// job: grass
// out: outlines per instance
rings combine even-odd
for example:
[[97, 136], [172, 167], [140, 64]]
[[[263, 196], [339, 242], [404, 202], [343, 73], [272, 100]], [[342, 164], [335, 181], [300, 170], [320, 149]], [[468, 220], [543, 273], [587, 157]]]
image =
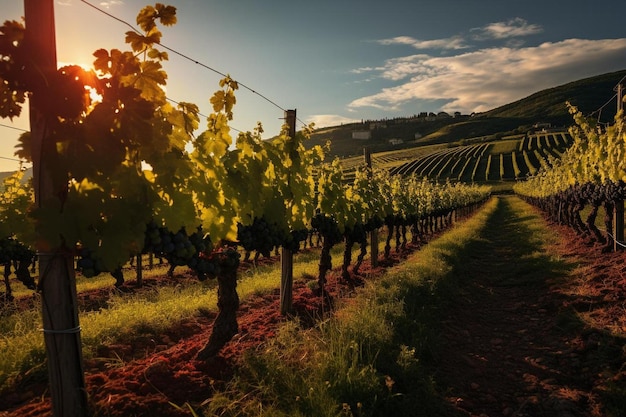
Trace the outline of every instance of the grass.
[[489, 150], [489, 154], [494, 155], [498, 155], [504, 153], [509, 154], [517, 150], [520, 140], [504, 140], [500, 141], [494, 142], [492, 146]]
[[[510, 286], [537, 285], [547, 279], [563, 276], [571, 270], [571, 266], [545, 252], [545, 246], [555, 242], [556, 237], [536, 214], [531, 207], [518, 198], [510, 196], [500, 198], [501, 202], [499, 208], [489, 220], [482, 234], [481, 239], [471, 243], [467, 246], [465, 256], [455, 260], [459, 265], [459, 269], [464, 270], [466, 274], [474, 273], [484, 275], [493, 280], [494, 285], [503, 286]], [[468, 266], [468, 262], [477, 267], [472, 269]], [[512, 246], [509, 242], [516, 242]]]

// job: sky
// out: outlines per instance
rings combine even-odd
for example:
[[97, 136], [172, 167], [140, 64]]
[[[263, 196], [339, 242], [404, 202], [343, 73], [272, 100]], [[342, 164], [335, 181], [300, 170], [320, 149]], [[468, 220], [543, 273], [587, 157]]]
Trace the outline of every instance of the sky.
[[[162, 44], [175, 51], [163, 65], [168, 74], [167, 95], [171, 100], [196, 103], [205, 116], [211, 111], [209, 100], [224, 73], [240, 82], [232, 127], [241, 131], [251, 131], [261, 121], [267, 138], [279, 133], [285, 109], [297, 109], [298, 127], [314, 122], [317, 128], [355, 121], [410, 116], [421, 112], [458, 111], [464, 114], [485, 111], [525, 97], [541, 90], [584, 78], [626, 69], [626, 0], [359, 0], [160, 0], [177, 8], [177, 25], [163, 28]], [[79, 0], [54, 0], [58, 66], [69, 64], [91, 65], [94, 51], [101, 48], [129, 50], [124, 40], [128, 26]], [[4, 158], [14, 158], [14, 148], [22, 129], [29, 129], [26, 110], [18, 120], [0, 119], [0, 171], [17, 170], [20, 163]], [[136, 27], [135, 18], [141, 8], [152, 3], [142, 0], [90, 0], [90, 4]], [[18, 0], [0, 0], [0, 20], [20, 20], [23, 15], [23, 2]], [[607, 101], [615, 92], [607, 91]]]

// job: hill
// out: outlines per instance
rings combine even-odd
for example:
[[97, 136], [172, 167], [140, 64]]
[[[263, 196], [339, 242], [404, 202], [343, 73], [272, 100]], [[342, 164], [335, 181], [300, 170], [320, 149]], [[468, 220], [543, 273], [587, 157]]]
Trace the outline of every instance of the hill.
[[[481, 117], [492, 118], [514, 118], [528, 122], [537, 121], [546, 121], [558, 126], [571, 124], [571, 117], [563, 104], [568, 101], [585, 114], [591, 114], [605, 104], [614, 94], [614, 87], [626, 74], [626, 70], [584, 79], [553, 88], [544, 90], [522, 99], [481, 114]], [[615, 114], [616, 105], [602, 110], [602, 121], [611, 122]]]
[[[420, 117], [416, 116], [363, 122], [323, 128], [316, 131], [306, 146], [331, 142], [330, 157], [344, 157], [362, 155], [364, 147], [369, 147], [372, 152], [379, 152], [395, 149], [410, 148], [423, 145], [448, 144], [463, 141], [467, 143], [496, 140], [506, 135], [524, 134], [532, 130], [536, 123], [545, 123], [564, 129], [572, 123], [572, 118], [564, 104], [569, 101], [585, 114], [591, 114], [609, 102], [614, 95], [614, 87], [626, 74], [626, 69], [580, 80], [537, 92], [525, 98], [479, 114], [450, 116], [442, 114], [432, 117]], [[603, 108], [601, 121], [608, 122], [614, 118], [616, 105]], [[355, 131], [362, 132], [369, 132], [369, 139], [352, 139]]]
[[[32, 176], [32, 167], [25, 170], [23, 179], [21, 180], [24, 182], [28, 181]], [[1, 182], [7, 177], [14, 174], [16, 172], [14, 171], [9, 171], [5, 172], [0, 172], [0, 182]]]

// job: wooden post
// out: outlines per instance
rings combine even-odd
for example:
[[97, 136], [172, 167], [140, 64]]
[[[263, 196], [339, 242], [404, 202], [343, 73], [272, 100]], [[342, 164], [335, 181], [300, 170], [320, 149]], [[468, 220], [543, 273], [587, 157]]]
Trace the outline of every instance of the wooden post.
[[[78, 417], [87, 415], [87, 399], [84, 379], [80, 328], [78, 318], [75, 276], [73, 265], [73, 256], [71, 252], [62, 247], [54, 247], [40, 238], [37, 244], [40, 270], [38, 286], [42, 302], [42, 319], [53, 413], [55, 417], [71, 416]], [[52, 115], [45, 113], [51, 107], [44, 105], [47, 94], [44, 88], [54, 82], [49, 77], [57, 71], [53, 0], [24, 0], [24, 6], [26, 29], [24, 42], [25, 50], [29, 51], [32, 73], [41, 76], [42, 80], [33, 80], [35, 85], [41, 86], [31, 96], [29, 102], [31, 141], [35, 198], [36, 207], [41, 207], [43, 202], [54, 199], [60, 199], [67, 191], [67, 180], [62, 180], [65, 176], [54, 176], [50, 160], [52, 153], [56, 152], [55, 145], [51, 140], [49, 125]]]
[[371, 152], [369, 148], [370, 147], [364, 147], [363, 152], [364, 150], [364, 159], [367, 167], [371, 170], [372, 168]]
[[140, 254], [136, 255], [136, 286], [138, 287], [142, 287], [143, 285], [143, 269], [142, 258], [142, 254], [140, 253]]
[[613, 226], [613, 231], [615, 236], [613, 246], [613, 251], [619, 251], [623, 249], [621, 245], [624, 241], [624, 200], [615, 201], [614, 207]]
[[293, 254], [291, 250], [284, 247], [281, 247], [281, 275], [280, 298], [280, 312], [283, 316], [291, 313], [293, 308]]
[[[624, 200], [621, 199], [614, 202], [613, 225], [614, 239], [613, 250], [618, 251], [624, 249], [621, 245], [624, 240]], [[617, 109], [618, 115], [623, 109], [623, 87], [620, 81], [617, 86]], [[619, 116], [624, 118], [623, 114]]]
[[[371, 267], [374, 268], [378, 266], [378, 230], [375, 229], [370, 232], [370, 259]], [[364, 147], [364, 157], [365, 161], [370, 177], [372, 173], [372, 166], [371, 153], [369, 147]]]
[[[281, 275], [280, 298], [280, 311], [281, 315], [287, 315], [291, 313], [293, 308], [293, 253], [289, 248], [281, 247]], [[285, 110], [285, 116], [286, 122], [289, 128], [289, 134], [290, 140], [294, 140], [296, 133], [296, 109], [292, 110]]]

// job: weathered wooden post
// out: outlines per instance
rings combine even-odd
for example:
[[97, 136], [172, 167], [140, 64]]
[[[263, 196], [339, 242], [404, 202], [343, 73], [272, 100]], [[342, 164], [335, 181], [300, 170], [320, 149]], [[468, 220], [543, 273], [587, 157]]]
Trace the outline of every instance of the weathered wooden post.
[[614, 216], [613, 221], [614, 237], [613, 250], [618, 251], [623, 249], [622, 245], [624, 241], [624, 200], [619, 200], [615, 201], [614, 208]]
[[[624, 199], [618, 199], [614, 205], [613, 221], [614, 237], [613, 250], [617, 251], [622, 249], [622, 242], [624, 242]], [[618, 115], [623, 118], [624, 117], [621, 113], [623, 110], [623, 87], [621, 82], [616, 86], [617, 94], [617, 109]]]
[[143, 262], [142, 255], [140, 252], [136, 257], [136, 283], [137, 287], [142, 287], [143, 285]]
[[[370, 233], [370, 247], [371, 267], [374, 268], [378, 266], [378, 229], [373, 229]], [[372, 173], [372, 164], [371, 153], [369, 147], [364, 147], [364, 156], [366, 165], [368, 169], [368, 174], [371, 179]]]
[[[281, 249], [281, 275], [280, 298], [280, 309], [281, 315], [286, 315], [291, 313], [293, 308], [293, 252], [289, 249], [283, 246]], [[296, 123], [296, 110], [285, 110], [285, 117], [289, 130], [289, 135], [291, 141], [295, 138], [296, 131], [295, 127]]]
[[[38, 286], [42, 301], [42, 318], [53, 413], [55, 417], [78, 417], [87, 415], [87, 398], [85, 387], [80, 330], [78, 317], [75, 276], [71, 251], [63, 247], [56, 247], [40, 238], [37, 243], [40, 270]], [[36, 207], [41, 207], [43, 202], [61, 198], [67, 193], [67, 179], [60, 175], [52, 175], [55, 167], [51, 166], [51, 158], [56, 149], [51, 137], [50, 125], [53, 115], [49, 114], [50, 106], [44, 105], [48, 97], [46, 87], [55, 81], [51, 77], [57, 72], [53, 0], [24, 0], [24, 7], [26, 27], [24, 45], [30, 56], [33, 77], [40, 76], [42, 80], [33, 80], [33, 84], [39, 86], [31, 95], [29, 102], [35, 200]]]

